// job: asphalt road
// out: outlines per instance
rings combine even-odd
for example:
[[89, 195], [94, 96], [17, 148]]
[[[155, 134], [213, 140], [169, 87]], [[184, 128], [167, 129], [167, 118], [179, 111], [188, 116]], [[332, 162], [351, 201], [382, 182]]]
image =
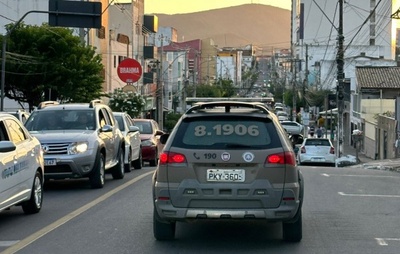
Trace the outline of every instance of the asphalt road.
[[299, 243], [286, 243], [281, 240], [281, 223], [251, 222], [208, 222], [188, 224], [184, 223], [177, 223], [176, 241], [158, 242], [153, 238], [152, 225], [151, 175], [154, 168], [145, 167], [127, 174], [123, 180], [112, 180], [109, 175], [104, 189], [92, 190], [86, 181], [66, 181], [48, 184], [45, 190], [45, 197], [42, 211], [37, 215], [24, 216], [20, 207], [15, 207], [0, 214], [0, 253], [33, 253], [48, 254], [84, 253], [88, 254], [117, 253], [298, 253], [306, 254], [315, 253], [397, 253], [400, 246], [400, 231], [398, 227], [398, 219], [400, 208], [400, 174], [395, 172], [357, 168], [311, 167], [302, 167], [306, 185], [303, 209], [303, 240]]

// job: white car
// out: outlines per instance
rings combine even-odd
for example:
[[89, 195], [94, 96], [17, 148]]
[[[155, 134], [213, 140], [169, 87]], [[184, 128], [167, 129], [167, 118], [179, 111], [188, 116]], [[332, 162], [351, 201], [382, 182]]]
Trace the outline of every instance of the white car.
[[302, 124], [292, 121], [280, 121], [280, 122], [282, 126], [287, 132], [287, 133], [292, 134], [303, 134], [304, 130], [304, 126]]
[[330, 139], [326, 138], [305, 138], [297, 154], [298, 160], [299, 165], [306, 165], [304, 164], [311, 165], [311, 164], [318, 165], [322, 165], [335, 166], [336, 157], [335, 150], [334, 146], [332, 144]]
[[136, 169], [141, 169], [143, 164], [142, 157], [141, 141], [139, 127], [134, 125], [134, 122], [128, 114], [123, 112], [113, 112], [114, 115], [118, 123], [120, 129], [124, 137], [125, 141], [125, 145], [124, 166], [125, 172], [131, 172], [131, 165]]
[[276, 111], [275, 113], [277, 116], [280, 122], [281, 121], [287, 121], [289, 120], [289, 116], [287, 112], [283, 111]]
[[0, 183], [0, 212], [15, 205], [21, 205], [24, 213], [29, 214], [37, 213], [41, 210], [43, 197], [44, 162], [43, 151], [40, 143], [37, 138], [33, 137], [26, 129], [18, 119], [10, 114], [2, 112], [0, 115], [0, 168], [1, 172]]

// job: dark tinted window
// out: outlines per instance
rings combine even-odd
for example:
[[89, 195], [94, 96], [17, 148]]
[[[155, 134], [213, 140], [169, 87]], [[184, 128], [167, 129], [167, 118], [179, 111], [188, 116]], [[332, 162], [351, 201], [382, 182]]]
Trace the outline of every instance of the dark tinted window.
[[125, 131], [125, 126], [123, 121], [123, 117], [119, 115], [115, 115], [115, 117], [117, 121], [119, 128], [121, 131]]
[[265, 119], [265, 122], [255, 118], [246, 118], [240, 119], [231, 117], [222, 119], [215, 117], [210, 117], [206, 118], [197, 118], [192, 121], [190, 120], [186, 120], [180, 125], [174, 140], [173, 146], [186, 148], [213, 149], [232, 149], [237, 148], [243, 149], [243, 146], [247, 146], [253, 149], [261, 149], [279, 147], [281, 146], [279, 138], [274, 125], [269, 119]]

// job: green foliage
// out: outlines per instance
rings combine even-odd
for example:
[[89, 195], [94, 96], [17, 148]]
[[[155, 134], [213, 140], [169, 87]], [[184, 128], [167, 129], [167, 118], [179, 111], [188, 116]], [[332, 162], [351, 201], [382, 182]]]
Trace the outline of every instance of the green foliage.
[[221, 80], [221, 81], [217, 83], [217, 87], [220, 89], [221, 97], [231, 97], [235, 95], [236, 94], [236, 90], [233, 84], [232, 80]]
[[173, 113], [168, 113], [166, 116], [166, 120], [164, 124], [164, 128], [169, 132], [171, 132], [174, 127], [181, 116], [181, 114]]
[[63, 102], [87, 102], [93, 99], [100, 98], [102, 94], [102, 85], [103, 79], [101, 75], [103, 68], [101, 61], [101, 56], [96, 54], [94, 49], [90, 46], [86, 46], [81, 42], [79, 37], [74, 35], [72, 30], [60, 27], [51, 27], [45, 24], [41, 26], [31, 25], [26, 25], [21, 23], [13, 30], [14, 25], [10, 24], [6, 26], [8, 31], [13, 29], [9, 36], [7, 42], [6, 70], [5, 85], [5, 96], [23, 103], [28, 103], [31, 110], [42, 101], [51, 99]]
[[[213, 85], [202, 84], [200, 85], [196, 85], [196, 97], [221, 97], [221, 93], [219, 88]], [[193, 91], [192, 86], [188, 91], [188, 96], [193, 97]]]
[[139, 94], [131, 92], [124, 92], [122, 89], [118, 88], [120, 89], [115, 89], [113, 93], [106, 94], [108, 95], [106, 96], [110, 98], [109, 105], [112, 110], [116, 112], [125, 112], [131, 116], [133, 118], [138, 118], [143, 110], [145, 105], [145, 101], [143, 97]]

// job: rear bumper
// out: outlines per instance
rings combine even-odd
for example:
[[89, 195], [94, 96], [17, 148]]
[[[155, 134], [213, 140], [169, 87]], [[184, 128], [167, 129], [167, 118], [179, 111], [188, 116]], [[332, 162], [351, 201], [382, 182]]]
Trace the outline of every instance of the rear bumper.
[[156, 146], [143, 146], [142, 149], [142, 160], [146, 161], [153, 160], [156, 158]]
[[300, 207], [300, 202], [296, 202], [296, 205], [283, 205], [277, 208], [271, 209], [212, 209], [204, 208], [200, 209], [190, 208], [177, 208], [163, 201], [158, 201], [156, 200], [154, 204], [158, 214], [165, 221], [181, 221], [204, 220], [224, 220], [228, 219], [237, 220], [254, 220], [261, 219], [271, 221], [287, 221], [293, 219]]
[[[252, 191], [248, 194], [240, 197], [235, 196], [219, 197], [216, 195], [209, 197], [200, 195], [196, 197], [190, 198], [186, 202], [180, 203], [179, 207], [166, 197], [170, 194], [177, 193], [182, 193], [179, 189], [169, 190], [165, 184], [156, 182], [153, 187], [154, 205], [160, 218], [165, 221], [174, 221], [211, 220], [224, 220], [228, 219], [237, 220], [254, 220], [261, 219], [271, 221], [288, 221], [294, 218], [297, 212], [301, 207], [302, 188], [298, 183], [292, 184], [291, 188], [284, 189], [283, 194], [279, 190], [279, 201], [283, 196], [288, 197], [294, 197], [290, 200], [282, 200], [274, 207], [267, 207], [267, 198], [258, 198], [251, 195]], [[188, 193], [182, 196], [177, 202], [187, 199], [192, 194]], [[190, 188], [194, 191], [197, 188]], [[164, 197], [159, 199], [158, 197]]]

